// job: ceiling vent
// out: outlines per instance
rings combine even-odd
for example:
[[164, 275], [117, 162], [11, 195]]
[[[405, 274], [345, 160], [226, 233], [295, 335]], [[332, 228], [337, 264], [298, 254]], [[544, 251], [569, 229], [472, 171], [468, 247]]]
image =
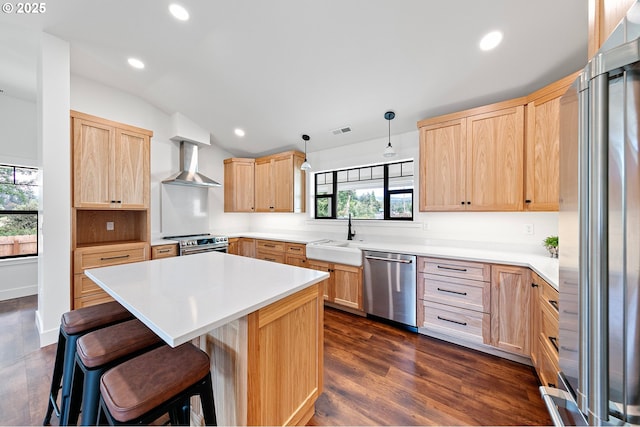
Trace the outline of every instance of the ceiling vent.
[[331, 131], [333, 135], [338, 135], [350, 132], [352, 130], [350, 126], [342, 126]]

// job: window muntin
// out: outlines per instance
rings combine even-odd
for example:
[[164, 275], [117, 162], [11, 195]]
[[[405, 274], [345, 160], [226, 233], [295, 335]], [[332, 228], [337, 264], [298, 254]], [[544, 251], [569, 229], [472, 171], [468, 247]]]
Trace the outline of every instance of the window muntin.
[[37, 242], [39, 188], [37, 184], [38, 176], [38, 170], [34, 168], [23, 167], [8, 165], [0, 165], [0, 259], [24, 256], [38, 255]]
[[413, 220], [413, 160], [400, 162], [347, 169], [323, 172], [315, 175], [316, 194], [315, 198], [316, 204], [315, 219], [346, 219], [351, 213], [352, 219], [407, 220]]

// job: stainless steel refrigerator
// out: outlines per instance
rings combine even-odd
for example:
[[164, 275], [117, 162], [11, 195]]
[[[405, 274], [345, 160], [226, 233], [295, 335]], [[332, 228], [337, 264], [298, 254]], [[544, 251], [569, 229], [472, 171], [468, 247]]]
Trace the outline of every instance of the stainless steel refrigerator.
[[561, 100], [559, 241], [560, 245], [560, 301], [559, 390], [541, 386], [542, 396], [556, 425], [640, 424], [640, 264], [640, 38], [635, 16], [639, 16], [640, 4], [636, 3], [627, 16], [595, 57], [591, 59], [577, 80]]

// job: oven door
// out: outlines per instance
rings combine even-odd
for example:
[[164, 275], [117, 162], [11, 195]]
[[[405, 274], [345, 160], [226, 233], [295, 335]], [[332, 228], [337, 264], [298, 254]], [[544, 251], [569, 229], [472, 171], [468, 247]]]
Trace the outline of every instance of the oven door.
[[216, 252], [220, 252], [227, 253], [228, 249], [228, 244], [223, 246], [212, 247], [210, 246], [204, 246], [200, 247], [196, 246], [190, 247], [180, 248], [180, 255], [191, 255], [200, 253], [211, 252], [215, 251]]

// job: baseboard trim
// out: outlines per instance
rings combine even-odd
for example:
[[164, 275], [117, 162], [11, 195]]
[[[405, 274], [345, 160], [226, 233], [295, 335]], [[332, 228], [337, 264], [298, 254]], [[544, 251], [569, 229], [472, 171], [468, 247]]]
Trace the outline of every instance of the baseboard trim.
[[3, 301], [27, 296], [36, 295], [38, 290], [37, 284], [33, 285], [17, 288], [0, 290], [0, 301]]
[[38, 310], [36, 310], [35, 315], [35, 320], [37, 329], [38, 329], [40, 341], [40, 346], [41, 348], [57, 342], [58, 337], [59, 333], [59, 329], [58, 328], [50, 330], [44, 331], [42, 330], [43, 326], [42, 320], [40, 314]]

